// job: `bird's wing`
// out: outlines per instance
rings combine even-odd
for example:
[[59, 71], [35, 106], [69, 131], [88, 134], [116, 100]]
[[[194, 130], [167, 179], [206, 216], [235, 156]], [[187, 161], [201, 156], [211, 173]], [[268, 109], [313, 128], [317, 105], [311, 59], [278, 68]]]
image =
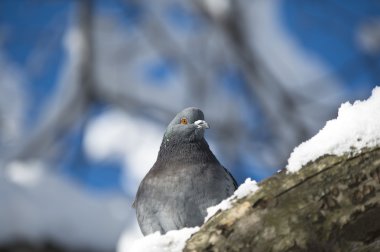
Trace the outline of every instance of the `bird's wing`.
[[223, 166], [223, 168], [228, 175], [231, 179], [235, 188], [235, 191], [238, 187], [238, 185], [235, 179], [231, 173], [230, 173], [228, 169]]

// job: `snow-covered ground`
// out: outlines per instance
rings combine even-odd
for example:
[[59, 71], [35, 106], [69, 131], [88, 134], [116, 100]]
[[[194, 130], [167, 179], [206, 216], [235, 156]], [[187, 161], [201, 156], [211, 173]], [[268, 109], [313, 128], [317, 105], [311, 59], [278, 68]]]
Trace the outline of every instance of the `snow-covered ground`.
[[365, 147], [372, 147], [380, 145], [380, 86], [373, 89], [371, 97], [363, 101], [357, 101], [351, 104], [349, 102], [343, 103], [339, 109], [337, 118], [327, 122], [323, 129], [316, 135], [309, 140], [301, 144], [293, 150], [288, 161], [287, 170], [291, 172], [296, 172], [304, 165], [324, 155], [342, 155], [346, 153], [358, 152]]

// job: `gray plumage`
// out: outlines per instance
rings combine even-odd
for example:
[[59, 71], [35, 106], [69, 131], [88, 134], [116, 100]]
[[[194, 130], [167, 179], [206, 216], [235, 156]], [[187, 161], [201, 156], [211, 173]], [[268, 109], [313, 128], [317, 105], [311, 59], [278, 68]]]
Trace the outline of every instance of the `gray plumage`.
[[186, 108], [175, 116], [168, 126], [163, 138], [156, 162], [141, 182], [133, 205], [136, 209], [137, 218], [141, 231], [145, 235], [158, 231], [163, 234], [170, 230], [179, 229], [186, 227], [200, 226], [204, 220], [207, 208], [218, 203], [232, 194], [237, 187], [236, 182], [232, 176], [218, 161], [210, 149], [204, 137], [204, 130], [209, 126], [204, 120], [203, 112], [196, 108]]

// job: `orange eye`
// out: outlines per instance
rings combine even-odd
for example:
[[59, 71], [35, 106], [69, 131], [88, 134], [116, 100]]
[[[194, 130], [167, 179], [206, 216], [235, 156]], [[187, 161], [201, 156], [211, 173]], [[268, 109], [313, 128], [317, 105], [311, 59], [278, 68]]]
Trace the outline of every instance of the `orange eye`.
[[185, 118], [181, 118], [181, 119], [180, 123], [184, 125], [188, 124], [188, 120]]

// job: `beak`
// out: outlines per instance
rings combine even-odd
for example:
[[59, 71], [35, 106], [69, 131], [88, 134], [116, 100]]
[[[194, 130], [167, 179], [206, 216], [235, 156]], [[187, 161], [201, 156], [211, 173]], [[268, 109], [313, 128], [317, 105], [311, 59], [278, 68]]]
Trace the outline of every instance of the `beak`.
[[206, 129], [210, 128], [207, 122], [203, 120], [198, 120], [193, 123], [198, 127], [196, 128], [201, 128]]

